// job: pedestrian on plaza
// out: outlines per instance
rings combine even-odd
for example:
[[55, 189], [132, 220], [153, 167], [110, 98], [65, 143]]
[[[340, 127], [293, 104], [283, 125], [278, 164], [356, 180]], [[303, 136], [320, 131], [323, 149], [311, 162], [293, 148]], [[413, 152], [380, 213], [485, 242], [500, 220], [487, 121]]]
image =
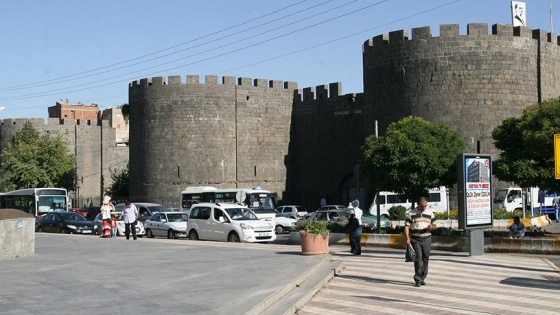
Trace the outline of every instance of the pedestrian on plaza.
[[111, 215], [111, 236], [112, 238], [116, 238], [117, 234], [117, 219], [114, 213], [112, 214]]
[[120, 217], [124, 221], [125, 225], [125, 236], [128, 241], [132, 230], [132, 235], [134, 240], [137, 240], [136, 231], [136, 224], [138, 220], [139, 216], [139, 212], [136, 206], [132, 204], [128, 200], [125, 202], [125, 206]]
[[351, 253], [355, 255], [361, 255], [361, 248], [362, 226], [362, 219], [363, 211], [359, 207], [359, 202], [357, 199], [352, 201], [353, 210], [351, 212], [351, 218], [353, 215], [357, 222], [357, 227], [351, 225], [349, 221], [349, 229], [350, 229], [349, 233], [350, 239]]
[[520, 217], [519, 216], [515, 216], [513, 220], [515, 221], [512, 224], [509, 228], [509, 237], [512, 238], [523, 238], [525, 234], [525, 230], [526, 230], [524, 223], [520, 221]]
[[101, 238], [111, 238], [111, 227], [112, 223], [111, 216], [111, 212], [114, 211], [114, 207], [112, 204], [111, 197], [109, 196], [104, 196], [104, 197], [100, 211], [101, 211], [102, 221], [101, 225], [102, 229], [100, 235]]
[[431, 247], [431, 232], [437, 228], [435, 221], [435, 216], [433, 212], [427, 208], [427, 199], [421, 196], [418, 200], [418, 204], [417, 208], [407, 211], [404, 230], [407, 244], [412, 246], [418, 256], [418, 260], [414, 262], [415, 273], [414, 276], [415, 286], [419, 287], [426, 284], [425, 280], [428, 273], [428, 266]]

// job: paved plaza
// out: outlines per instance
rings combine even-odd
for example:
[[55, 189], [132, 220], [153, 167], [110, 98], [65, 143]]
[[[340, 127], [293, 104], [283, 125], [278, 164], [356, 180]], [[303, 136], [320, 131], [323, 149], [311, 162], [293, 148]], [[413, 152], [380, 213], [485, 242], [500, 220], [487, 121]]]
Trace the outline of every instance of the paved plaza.
[[[273, 314], [296, 313], [301, 315], [356, 314], [557, 314], [560, 291], [559, 256], [489, 253], [472, 257], [465, 253], [433, 251], [427, 285], [419, 288], [413, 286], [413, 264], [404, 262], [404, 250], [365, 247], [361, 256], [352, 256], [346, 246], [331, 246], [331, 256], [305, 256], [300, 254], [300, 246], [279, 244], [240, 244], [184, 240], [150, 239], [143, 238], [136, 241], [120, 238], [113, 240], [90, 236], [37, 233], [35, 256], [2, 261], [0, 265], [0, 314]], [[331, 280], [301, 306], [264, 308], [262, 303], [301, 279], [301, 275], [308, 272], [326, 260], [338, 262], [343, 266]], [[304, 288], [303, 284], [298, 283], [293, 287]]]

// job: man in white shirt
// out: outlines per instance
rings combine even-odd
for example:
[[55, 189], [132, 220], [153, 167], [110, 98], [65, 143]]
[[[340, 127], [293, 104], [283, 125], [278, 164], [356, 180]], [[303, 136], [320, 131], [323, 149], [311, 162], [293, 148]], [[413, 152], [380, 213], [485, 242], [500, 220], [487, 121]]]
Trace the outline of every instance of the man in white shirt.
[[125, 224], [125, 236], [128, 241], [130, 234], [132, 228], [132, 233], [134, 241], [135, 240], [137, 240], [136, 231], [136, 223], [139, 217], [139, 212], [135, 205], [132, 204], [128, 201], [125, 202], [125, 207], [122, 212], [121, 217], [123, 220]]
[[358, 221], [359, 225], [356, 229], [350, 231], [350, 238], [351, 252], [355, 255], [361, 255], [361, 248], [362, 226], [362, 219], [363, 211], [359, 207], [359, 202], [356, 198], [356, 200], [352, 201], [352, 205], [353, 209], [352, 213]]

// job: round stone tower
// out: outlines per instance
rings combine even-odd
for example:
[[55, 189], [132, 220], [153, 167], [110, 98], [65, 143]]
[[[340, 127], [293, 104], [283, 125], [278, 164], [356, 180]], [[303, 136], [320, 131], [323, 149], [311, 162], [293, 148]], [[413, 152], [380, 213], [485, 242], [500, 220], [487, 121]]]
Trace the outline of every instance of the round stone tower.
[[210, 185], [225, 188], [250, 187], [257, 184], [266, 189], [281, 194], [285, 190], [286, 168], [283, 161], [288, 152], [292, 106], [298, 84], [292, 82], [272, 81], [261, 79], [239, 78], [237, 84], [234, 77], [223, 77], [220, 85], [217, 76], [205, 76], [205, 83], [199, 83], [199, 76], [187, 76], [185, 85], [179, 76], [171, 76], [167, 79], [156, 77], [132, 82], [129, 87], [130, 123], [130, 198], [134, 201], [156, 202], [179, 208], [179, 193], [188, 186]]
[[[365, 42], [363, 48], [364, 93], [365, 97], [364, 117], [366, 121], [379, 121], [379, 133], [383, 134], [390, 123], [410, 115], [419, 116], [430, 121], [443, 124], [461, 133], [467, 152], [496, 153], [491, 135], [493, 129], [507, 117], [520, 116], [527, 106], [558, 96], [560, 88], [560, 49], [557, 36], [544, 31], [498, 24], [493, 25], [490, 35], [487, 24], [468, 24], [467, 35], [459, 35], [459, 25], [441, 25], [439, 37], [433, 37], [429, 27], [414, 28], [410, 40], [406, 31], [401, 30], [378, 36]], [[366, 134], [374, 134], [370, 127]]]

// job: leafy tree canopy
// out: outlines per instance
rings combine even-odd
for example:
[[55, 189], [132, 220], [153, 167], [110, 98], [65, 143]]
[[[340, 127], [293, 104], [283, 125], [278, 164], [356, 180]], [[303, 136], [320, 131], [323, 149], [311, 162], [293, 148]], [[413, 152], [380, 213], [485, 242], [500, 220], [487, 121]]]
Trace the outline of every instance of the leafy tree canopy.
[[113, 183], [110, 187], [106, 189], [106, 194], [110, 196], [115, 200], [120, 201], [129, 199], [129, 164], [127, 167], [120, 171], [115, 170], [111, 170], [111, 176]]
[[450, 186], [456, 183], [457, 179], [456, 172], [456, 156], [464, 151], [464, 145], [458, 133], [443, 125], [432, 123], [418, 117], [408, 116], [397, 122], [391, 124], [388, 128], [385, 136], [377, 138], [373, 135], [367, 138], [362, 150], [362, 159], [361, 163], [364, 174], [370, 181], [375, 191], [392, 191], [401, 193], [411, 198], [415, 198], [422, 195], [426, 195], [428, 189], [443, 186]]
[[46, 135], [41, 136], [29, 121], [18, 131], [7, 140], [2, 152], [3, 158], [0, 170], [2, 177], [0, 185], [5, 190], [24, 189], [22, 188], [58, 187], [65, 188], [70, 191], [75, 190], [77, 177], [76, 170], [76, 161], [74, 156], [66, 153], [67, 149], [62, 137], [52, 138]]
[[560, 134], [560, 99], [556, 99], [530, 106], [524, 110], [522, 117], [505, 119], [502, 124], [495, 128], [492, 133], [496, 148], [502, 151], [499, 156], [493, 163], [493, 174], [500, 180], [514, 183], [522, 187], [538, 187], [555, 191], [560, 191], [560, 181], [556, 180], [554, 174], [554, 134]]

